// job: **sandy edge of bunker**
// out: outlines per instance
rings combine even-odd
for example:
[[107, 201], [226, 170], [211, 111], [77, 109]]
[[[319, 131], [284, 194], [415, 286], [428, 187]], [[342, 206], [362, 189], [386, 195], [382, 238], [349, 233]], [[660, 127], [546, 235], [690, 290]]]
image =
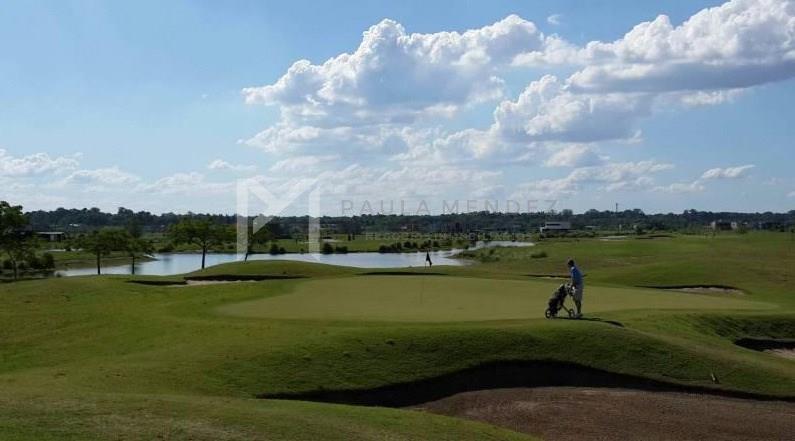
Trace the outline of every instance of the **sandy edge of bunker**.
[[642, 288], [646, 288], [653, 289], [676, 292], [681, 292], [695, 294], [708, 294], [731, 295], [746, 295], [746, 292], [738, 288], [724, 285], [668, 285], [664, 286], [639, 286]]
[[416, 406], [410, 409], [482, 422], [553, 441], [573, 440], [637, 439], [650, 440], [724, 440], [787, 439], [795, 430], [795, 403], [779, 401], [763, 401], [679, 392], [649, 391], [621, 388], [564, 387], [540, 387], [536, 388], [508, 388], [466, 392]]

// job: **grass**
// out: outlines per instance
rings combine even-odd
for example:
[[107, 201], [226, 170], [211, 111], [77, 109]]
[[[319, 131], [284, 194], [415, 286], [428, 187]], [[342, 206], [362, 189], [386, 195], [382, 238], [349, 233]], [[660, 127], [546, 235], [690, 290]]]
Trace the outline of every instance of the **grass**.
[[[188, 287], [140, 285], [129, 280], [176, 280], [180, 278], [103, 276], [39, 280], [0, 285], [0, 427], [3, 439], [443, 439], [528, 439], [523, 436], [485, 425], [404, 410], [253, 399], [257, 394], [369, 388], [433, 377], [498, 360], [557, 360], [669, 382], [785, 396], [795, 396], [795, 362], [733, 345], [741, 337], [795, 338], [795, 300], [791, 286], [795, 258], [788, 234], [750, 234], [742, 236], [687, 237], [618, 241], [545, 241], [546, 259], [531, 258], [534, 248], [500, 248], [490, 255], [498, 259], [465, 267], [433, 267], [437, 275], [364, 275], [375, 271], [284, 261], [257, 261], [220, 265], [188, 276], [288, 275], [302, 278]], [[586, 273], [585, 308], [589, 316], [620, 323], [622, 328], [602, 321], [545, 320], [541, 318], [547, 297], [558, 283], [526, 276], [563, 272], [567, 256], [575, 256]], [[642, 289], [640, 285], [722, 284], [742, 288], [748, 295], [705, 295]], [[713, 385], [711, 372], [721, 380]]]
[[[490, 280], [459, 277], [417, 276], [373, 276], [327, 280], [315, 280], [297, 284], [289, 294], [226, 305], [219, 309], [222, 313], [239, 316], [281, 319], [428, 322], [486, 321], [495, 320], [529, 320], [541, 317], [548, 298], [559, 283], [543, 281]], [[775, 309], [775, 305], [735, 298], [705, 296], [645, 289], [594, 287], [588, 290], [588, 310], [593, 313], [639, 309], [660, 309], [763, 310]]]

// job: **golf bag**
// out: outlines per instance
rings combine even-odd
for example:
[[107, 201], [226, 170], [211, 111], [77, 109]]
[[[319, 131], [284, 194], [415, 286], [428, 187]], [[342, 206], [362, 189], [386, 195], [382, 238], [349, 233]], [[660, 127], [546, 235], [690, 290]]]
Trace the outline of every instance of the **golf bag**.
[[545, 312], [545, 318], [551, 318], [556, 317], [560, 310], [563, 309], [568, 313], [569, 317], [574, 317], [575, 313], [573, 307], [571, 310], [565, 306], [565, 300], [567, 296], [572, 294], [572, 288], [567, 284], [561, 284], [554, 292], [548, 301], [548, 306]]

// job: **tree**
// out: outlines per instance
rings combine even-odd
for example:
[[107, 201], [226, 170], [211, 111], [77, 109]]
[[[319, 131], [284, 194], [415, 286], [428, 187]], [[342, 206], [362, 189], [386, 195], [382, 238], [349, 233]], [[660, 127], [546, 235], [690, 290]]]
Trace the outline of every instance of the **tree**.
[[27, 225], [28, 221], [22, 210], [22, 206], [11, 206], [7, 201], [0, 201], [0, 247], [7, 255], [12, 265], [14, 279], [18, 279], [18, 271], [19, 263], [29, 258], [32, 254], [34, 243], [26, 235], [24, 229]]
[[[138, 221], [134, 219], [130, 219], [125, 227], [123, 245], [124, 250], [131, 259], [131, 274], [135, 276], [135, 264], [138, 257], [146, 256], [154, 251], [154, 247], [151, 241], [142, 238], [142, 230]], [[121, 213], [124, 208], [119, 208], [119, 212]], [[131, 213], [133, 211], [127, 210]]]
[[247, 261], [248, 257], [253, 251], [254, 245], [264, 244], [275, 239], [271, 227], [267, 224], [262, 226], [254, 233], [254, 225], [249, 225], [247, 231], [248, 238], [247, 239], [247, 247], [243, 261]]
[[126, 231], [118, 229], [112, 229], [108, 228], [93, 232], [78, 238], [77, 244], [82, 250], [92, 252], [96, 258], [97, 275], [101, 275], [101, 257], [109, 254], [113, 251], [121, 251], [126, 248], [129, 236]]
[[154, 251], [154, 247], [151, 241], [138, 237], [134, 237], [128, 234], [127, 234], [123, 242], [123, 246], [124, 250], [131, 259], [131, 274], [135, 276], [135, 269], [136, 259], [150, 254]]
[[211, 247], [220, 245], [232, 238], [232, 232], [227, 226], [218, 224], [205, 219], [195, 219], [187, 218], [172, 226], [169, 232], [172, 238], [175, 243], [186, 243], [195, 245], [200, 247], [202, 252], [202, 263], [201, 268], [205, 269], [206, 255], [207, 251]]

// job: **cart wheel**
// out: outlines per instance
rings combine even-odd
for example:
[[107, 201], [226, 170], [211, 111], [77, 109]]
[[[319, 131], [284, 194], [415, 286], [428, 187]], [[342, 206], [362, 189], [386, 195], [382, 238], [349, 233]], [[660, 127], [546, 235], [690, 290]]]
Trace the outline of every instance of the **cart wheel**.
[[574, 309], [572, 309], [568, 310], [569, 319], [570, 318], [575, 318], [575, 313]]
[[552, 315], [550, 309], [546, 309], [545, 312], [545, 318], [550, 319]]

